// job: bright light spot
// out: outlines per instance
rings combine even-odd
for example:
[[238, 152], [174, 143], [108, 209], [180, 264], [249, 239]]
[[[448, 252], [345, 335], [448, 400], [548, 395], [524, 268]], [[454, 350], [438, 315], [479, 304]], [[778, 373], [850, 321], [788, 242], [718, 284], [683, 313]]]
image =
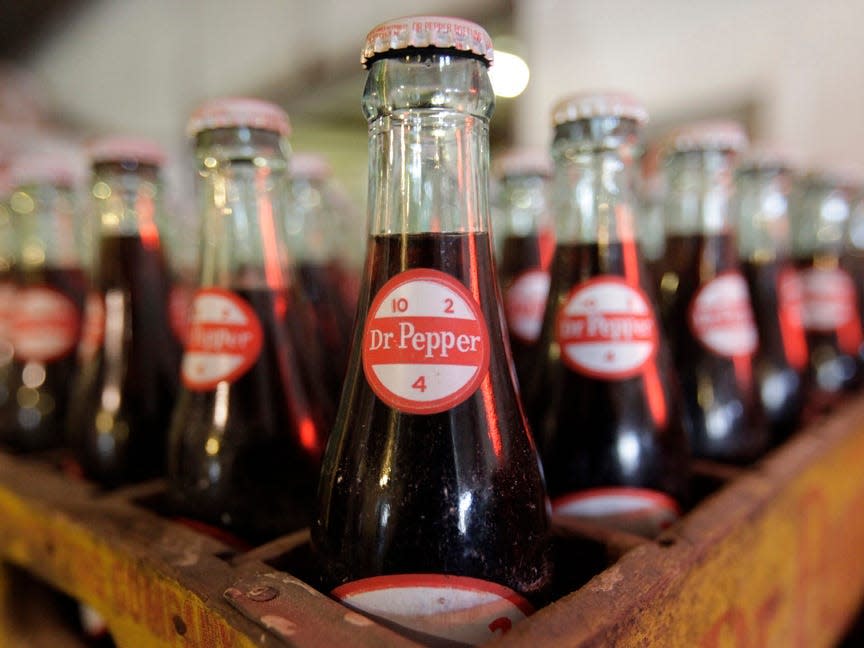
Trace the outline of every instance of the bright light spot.
[[639, 465], [641, 450], [638, 434], [631, 432], [625, 432], [619, 438], [617, 442], [617, 452], [622, 467], [627, 473], [635, 472]]
[[473, 499], [471, 492], [466, 492], [460, 496], [459, 500], [458, 509], [459, 514], [458, 527], [461, 533], [467, 533], [467, 519]]
[[205, 167], [209, 168], [211, 169], [216, 167], [217, 165], [217, 161], [215, 158], [211, 157], [206, 157], [208, 158], [205, 158], [203, 163]]
[[530, 73], [527, 63], [519, 56], [503, 51], [496, 51], [494, 55], [494, 63], [489, 70], [489, 75], [495, 94], [502, 97], [509, 98], [518, 97], [525, 89], [529, 81]]
[[205, 446], [205, 451], [208, 455], [213, 456], [219, 453], [220, 448], [220, 444], [219, 440], [213, 437], [207, 439]]
[[14, 211], [21, 214], [27, 214], [32, 213], [35, 207], [35, 204], [33, 200], [27, 193], [21, 192], [14, 192], [10, 199], [10, 205], [13, 210]]
[[35, 363], [31, 362], [26, 364], [22, 372], [22, 381], [25, 386], [34, 389], [38, 388], [45, 382], [46, 376], [45, 366], [40, 363]]
[[95, 197], [99, 199], [106, 199], [110, 197], [112, 192], [110, 186], [106, 183], [102, 181], [98, 181], [93, 185], [92, 192]]

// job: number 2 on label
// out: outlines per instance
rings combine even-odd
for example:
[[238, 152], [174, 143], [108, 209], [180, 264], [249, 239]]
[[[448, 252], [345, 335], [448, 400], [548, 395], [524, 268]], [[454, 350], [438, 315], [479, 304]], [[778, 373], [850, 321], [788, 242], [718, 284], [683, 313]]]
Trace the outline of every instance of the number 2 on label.
[[444, 300], [445, 306], [444, 312], [448, 314], [451, 314], [455, 312], [454, 309], [454, 300], [450, 298], [448, 298]]
[[425, 376], [421, 375], [415, 381], [412, 385], [412, 388], [418, 390], [422, 392], [426, 392], [427, 386], [425, 380]]

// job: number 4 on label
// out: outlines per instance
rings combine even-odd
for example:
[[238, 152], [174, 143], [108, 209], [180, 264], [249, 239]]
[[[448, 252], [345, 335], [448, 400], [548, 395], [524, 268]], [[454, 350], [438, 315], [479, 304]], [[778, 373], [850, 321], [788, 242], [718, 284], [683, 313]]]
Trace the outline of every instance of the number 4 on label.
[[424, 392], [426, 391], [427, 387], [425, 379], [425, 376], [421, 375], [417, 379], [411, 386], [414, 389]]

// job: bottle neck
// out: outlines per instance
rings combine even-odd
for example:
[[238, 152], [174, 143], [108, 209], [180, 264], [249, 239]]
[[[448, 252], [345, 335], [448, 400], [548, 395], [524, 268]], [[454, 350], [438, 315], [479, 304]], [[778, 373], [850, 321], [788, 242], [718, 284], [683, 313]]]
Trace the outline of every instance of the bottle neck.
[[633, 149], [636, 143], [637, 125], [633, 121], [608, 118], [600, 118], [566, 124], [557, 128], [553, 149], [556, 169], [553, 185], [553, 208], [556, 218], [556, 236], [559, 243], [609, 243], [630, 242], [635, 241]]
[[548, 182], [547, 178], [537, 175], [506, 176], [501, 182], [500, 197], [502, 234], [520, 237], [539, 233], [550, 227], [550, 208], [548, 196]]
[[369, 181], [369, 221], [371, 235], [401, 233], [442, 232], [484, 232], [489, 230], [488, 201], [488, 122], [495, 101], [484, 63], [474, 59], [434, 53], [382, 59], [372, 63], [362, 104], [369, 123], [370, 176]]
[[273, 132], [246, 128], [227, 128], [201, 132], [197, 137], [196, 154], [198, 165], [198, 193], [202, 226], [202, 243], [200, 257], [200, 285], [237, 289], [285, 289], [283, 263], [285, 258], [281, 236], [277, 231], [277, 222], [286, 212], [288, 192], [286, 170], [287, 145], [282, 137]]
[[101, 163], [94, 166], [92, 193], [96, 224], [96, 237], [121, 236], [131, 236], [140, 237], [145, 247], [155, 249], [160, 247], [160, 237], [158, 224], [161, 217], [162, 193], [158, 167], [150, 165], [135, 165], [116, 163]]
[[790, 185], [790, 177], [788, 172], [780, 168], [768, 169], [750, 169], [738, 173], [736, 179], [735, 211], [738, 218], [738, 244], [739, 254], [742, 260], [757, 262], [764, 262], [787, 258], [790, 253], [790, 237], [788, 211], [788, 196]]
[[843, 252], [845, 234], [850, 214], [850, 203], [848, 194], [845, 190], [827, 183], [813, 180], [801, 183], [793, 193], [791, 215], [793, 255], [806, 259], [815, 255], [839, 255]]
[[291, 200], [286, 216], [282, 219], [285, 241], [294, 262], [325, 263], [337, 254], [336, 246], [338, 238], [337, 226], [333, 214], [326, 203], [326, 184], [324, 180], [294, 177], [290, 183]]
[[667, 235], [710, 235], [731, 232], [734, 223], [730, 215], [731, 202], [734, 192], [733, 175], [734, 155], [729, 151], [697, 150], [676, 153], [667, 161], [667, 191], [665, 203], [665, 223]]
[[14, 229], [17, 242], [17, 266], [24, 272], [38, 270], [45, 267], [58, 268], [76, 268], [80, 267], [79, 246], [81, 242], [82, 230], [77, 221], [74, 189], [65, 186], [31, 185], [21, 188], [12, 194], [10, 201]]

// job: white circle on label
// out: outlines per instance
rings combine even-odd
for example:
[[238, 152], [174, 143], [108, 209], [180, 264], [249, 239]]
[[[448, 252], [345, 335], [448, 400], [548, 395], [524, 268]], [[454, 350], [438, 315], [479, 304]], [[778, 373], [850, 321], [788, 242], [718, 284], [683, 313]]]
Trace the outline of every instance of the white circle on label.
[[588, 376], [603, 379], [624, 379], [638, 375], [656, 354], [659, 336], [654, 312], [646, 295], [639, 289], [629, 284], [621, 277], [603, 275], [581, 283], [572, 289], [556, 318], [556, 338], [560, 346], [562, 362], [570, 369]]
[[448, 410], [463, 402], [476, 391], [488, 372], [489, 356], [489, 336], [485, 320], [479, 306], [469, 291], [454, 277], [434, 269], [411, 269], [392, 277], [378, 292], [370, 307], [362, 340], [362, 354], [364, 373], [375, 394], [390, 407], [411, 414], [433, 414]]
[[220, 288], [207, 288], [197, 292], [192, 303], [189, 334], [181, 366], [182, 383], [191, 391], [211, 391], [222, 381], [234, 382], [247, 372], [257, 361], [263, 345], [263, 335], [260, 322], [256, 314], [245, 300], [235, 293]]
[[758, 335], [754, 320], [749, 292], [745, 279], [740, 273], [732, 271], [720, 274], [699, 289], [691, 302], [688, 320], [694, 336], [709, 350], [721, 356], [734, 357], [750, 355], [755, 352], [758, 346]]
[[817, 332], [832, 332], [848, 324], [855, 316], [856, 295], [853, 281], [847, 272], [841, 269], [823, 269], [809, 268], [800, 272], [800, 276], [803, 294], [803, 323], [807, 330]]
[[21, 288], [16, 292], [14, 314], [12, 320], [12, 340], [15, 356], [24, 361], [46, 362], [62, 358], [75, 349], [79, 339], [81, 323], [79, 309], [71, 299], [56, 289], [46, 286], [29, 286]]
[[674, 523], [681, 515], [680, 507], [674, 499], [665, 493], [649, 489], [626, 487], [608, 487], [585, 490], [555, 498], [552, 503], [553, 514], [589, 520], [605, 526], [648, 537], [654, 537]]
[[523, 597], [506, 587], [482, 579], [436, 574], [403, 574], [367, 578], [351, 582], [335, 589], [332, 594], [344, 604], [369, 615], [396, 625], [407, 635], [421, 641], [433, 638], [444, 639], [469, 645], [478, 645], [506, 632], [533, 612], [533, 608]]
[[541, 331], [545, 308], [547, 302], [550, 283], [550, 277], [547, 271], [540, 269], [532, 269], [522, 273], [514, 280], [505, 293], [505, 313], [509, 329], [513, 336], [526, 343], [532, 343], [536, 341]]

